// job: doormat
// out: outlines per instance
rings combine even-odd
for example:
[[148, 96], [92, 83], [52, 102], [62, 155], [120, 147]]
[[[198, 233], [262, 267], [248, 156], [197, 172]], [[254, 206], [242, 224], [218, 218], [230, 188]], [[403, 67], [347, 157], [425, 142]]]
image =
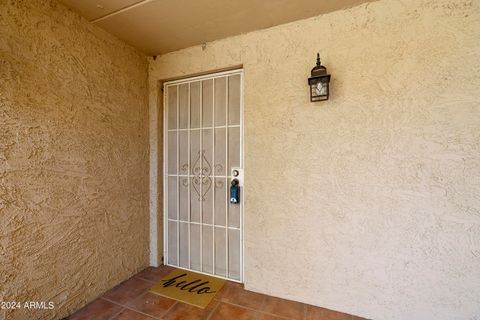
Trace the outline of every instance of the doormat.
[[202, 308], [206, 307], [217, 293], [221, 290], [225, 282], [225, 280], [193, 272], [180, 269], [176, 269], [167, 275], [158, 283], [151, 288], [150, 292], [192, 305]]

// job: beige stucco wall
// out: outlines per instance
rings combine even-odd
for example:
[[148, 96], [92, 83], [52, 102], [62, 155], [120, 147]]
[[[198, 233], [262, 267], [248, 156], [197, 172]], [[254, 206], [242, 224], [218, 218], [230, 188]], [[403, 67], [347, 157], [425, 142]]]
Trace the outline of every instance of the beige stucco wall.
[[6, 314], [4, 310], [0, 310], [0, 318], [15, 319], [60, 319], [148, 265], [148, 144], [147, 61], [142, 55], [54, 1], [29, 0], [15, 1], [0, 0], [0, 301], [54, 301], [54, 311], [20, 311]]
[[[155, 108], [158, 80], [243, 64], [245, 73], [245, 280], [247, 289], [305, 302], [375, 319], [480, 319], [480, 0], [382, 0], [370, 4], [207, 44], [206, 49], [194, 47], [161, 56], [150, 64], [150, 107]], [[332, 77], [332, 96], [328, 102], [310, 103], [306, 81], [318, 50]]]

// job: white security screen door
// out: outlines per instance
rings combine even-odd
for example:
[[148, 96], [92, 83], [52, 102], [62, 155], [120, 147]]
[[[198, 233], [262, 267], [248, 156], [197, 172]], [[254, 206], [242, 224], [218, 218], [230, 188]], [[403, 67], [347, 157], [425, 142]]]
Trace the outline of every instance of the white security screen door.
[[239, 169], [243, 168], [242, 90], [243, 74], [241, 70], [237, 70], [182, 80], [164, 83], [165, 112], [164, 153], [165, 157], [164, 180], [165, 245], [164, 250], [165, 261], [167, 265], [179, 267], [236, 281], [243, 281], [243, 181], [241, 181], [240, 201], [236, 204], [230, 203], [230, 187], [232, 179], [232, 168]]

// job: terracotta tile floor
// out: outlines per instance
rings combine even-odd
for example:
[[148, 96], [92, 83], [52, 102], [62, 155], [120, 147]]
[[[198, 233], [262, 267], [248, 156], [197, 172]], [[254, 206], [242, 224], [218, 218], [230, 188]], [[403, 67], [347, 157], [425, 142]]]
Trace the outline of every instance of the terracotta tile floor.
[[174, 300], [149, 293], [149, 288], [174, 269], [170, 267], [163, 266], [158, 268], [149, 267], [116, 287], [67, 318], [71, 320], [89, 319], [98, 320], [150, 320], [154, 319], [177, 320], [283, 320], [287, 319], [294, 320], [362, 320], [362, 318], [343, 313], [264, 295], [244, 290], [242, 285], [228, 281], [206, 309], [197, 308]]

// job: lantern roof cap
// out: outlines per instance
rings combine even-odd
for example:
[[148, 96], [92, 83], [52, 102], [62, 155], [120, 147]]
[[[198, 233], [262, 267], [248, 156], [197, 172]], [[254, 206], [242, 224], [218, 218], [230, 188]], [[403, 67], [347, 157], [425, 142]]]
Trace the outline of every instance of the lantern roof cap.
[[327, 68], [322, 65], [321, 64], [320, 56], [318, 52], [317, 55], [316, 65], [311, 71], [311, 76], [313, 77], [327, 75]]

